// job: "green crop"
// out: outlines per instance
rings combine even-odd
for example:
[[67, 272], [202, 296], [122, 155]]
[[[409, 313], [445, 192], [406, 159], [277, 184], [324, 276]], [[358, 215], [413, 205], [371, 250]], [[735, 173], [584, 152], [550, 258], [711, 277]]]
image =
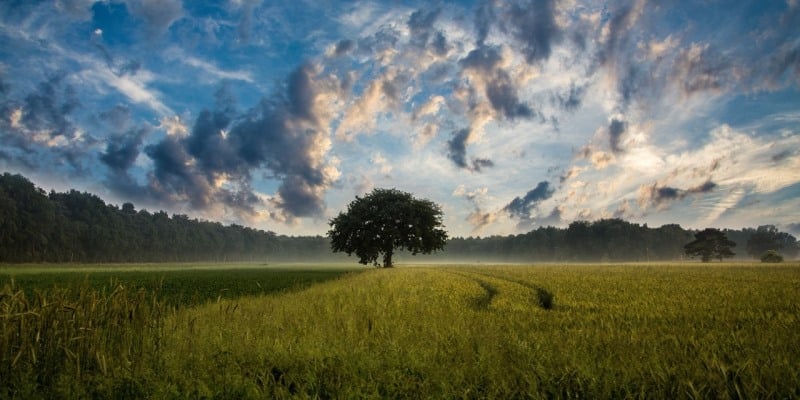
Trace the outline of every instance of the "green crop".
[[[745, 264], [676, 264], [401, 267], [387, 270], [367, 270], [293, 290], [281, 290], [267, 294], [243, 292], [230, 296], [206, 296], [206, 301], [176, 304], [162, 300], [163, 293], [146, 289], [93, 289], [83, 284], [81, 301], [60, 300], [60, 291], [32, 302], [18, 287], [7, 285], [2, 295], [3, 397], [307, 398], [798, 398], [800, 389], [800, 264], [789, 263], [781, 265]], [[44, 342], [33, 326], [63, 326], [92, 326], [96, 333], [84, 339], [78, 327]], [[58, 343], [30, 358], [30, 346], [46, 346], [38, 343]], [[74, 308], [83, 318], [68, 322], [65, 306]], [[69, 346], [70, 340], [81, 344], [77, 351]], [[272, 273], [298, 273], [290, 269]], [[72, 354], [80, 354], [80, 367]]]

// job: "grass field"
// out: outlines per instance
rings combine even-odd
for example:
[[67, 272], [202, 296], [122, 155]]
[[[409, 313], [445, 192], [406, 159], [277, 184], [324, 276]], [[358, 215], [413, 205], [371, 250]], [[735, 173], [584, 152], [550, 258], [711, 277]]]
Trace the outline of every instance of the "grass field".
[[364, 269], [349, 265], [232, 263], [228, 264], [192, 263], [176, 263], [172, 264], [106, 264], [66, 265], [53, 264], [47, 265], [17, 265], [0, 267], [0, 284], [14, 280], [15, 285], [23, 289], [28, 297], [32, 296], [35, 290], [46, 291], [56, 288], [79, 290], [86, 288], [96, 290], [112, 290], [120, 285], [136, 289], [142, 288], [158, 296], [160, 300], [172, 305], [197, 305], [207, 301], [251, 295], [267, 294], [280, 291], [301, 289], [315, 283], [335, 278], [346, 273]]
[[[340, 268], [304, 268], [314, 279], [259, 292], [250, 285], [301, 273], [302, 268], [198, 268], [171, 272], [149, 269], [121, 272], [145, 275], [115, 276], [117, 287], [87, 285], [85, 275], [66, 284], [82, 288], [28, 293], [7, 284], [1, 296], [2, 354], [0, 398], [100, 397], [129, 398], [645, 398], [799, 398], [800, 389], [800, 264], [769, 265], [736, 263], [732, 264], [674, 264], [491, 266], [416, 266], [349, 274]], [[31, 274], [13, 272], [15, 284], [41, 288], [52, 288], [51, 274], [68, 274], [58, 269]], [[178, 301], [163, 292], [164, 283], [173, 280], [212, 293]], [[193, 281], [205, 274], [246, 289], [225, 291]], [[114, 273], [101, 268], [87, 275]], [[151, 289], [150, 282], [159, 282], [162, 291]], [[9, 276], [9, 269], [0, 269], [0, 279]]]

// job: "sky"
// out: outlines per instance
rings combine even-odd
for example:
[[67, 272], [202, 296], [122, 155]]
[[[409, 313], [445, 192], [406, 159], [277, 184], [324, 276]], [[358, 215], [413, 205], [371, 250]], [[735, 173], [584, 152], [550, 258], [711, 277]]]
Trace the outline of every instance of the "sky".
[[207, 220], [235, 223], [289, 235], [326, 235], [329, 220], [373, 188], [395, 188], [438, 203], [444, 212], [444, 225], [452, 237], [521, 234], [543, 225], [563, 227], [574, 221], [618, 218], [652, 227], [675, 223], [689, 229], [754, 227], [769, 224], [798, 235], [800, 228], [800, 0], [610, 1], [561, 0], [440, 2], [432, 1], [91, 0], [0, 1], [0, 171], [23, 174], [44, 190], [93, 192], [111, 204], [134, 203], [138, 209], [161, 210]]

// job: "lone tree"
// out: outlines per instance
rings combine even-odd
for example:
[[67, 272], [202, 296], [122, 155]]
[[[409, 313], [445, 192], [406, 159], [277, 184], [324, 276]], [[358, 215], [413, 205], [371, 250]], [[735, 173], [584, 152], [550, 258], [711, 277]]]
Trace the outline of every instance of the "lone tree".
[[724, 233], [718, 229], [708, 228], [695, 234], [695, 240], [689, 243], [684, 246], [685, 254], [691, 257], [701, 256], [702, 262], [709, 262], [712, 258], [716, 258], [720, 260], [731, 257], [736, 254], [731, 251], [731, 247], [735, 247], [736, 243], [728, 239]]
[[359, 263], [379, 266], [378, 257], [383, 253], [383, 268], [393, 267], [392, 257], [396, 249], [406, 249], [414, 255], [421, 253], [427, 254], [444, 248], [448, 235], [442, 228], [442, 211], [438, 205], [428, 200], [414, 198], [411, 194], [394, 189], [375, 189], [364, 197], [358, 197], [348, 205], [347, 212], [341, 213], [330, 221], [331, 230], [327, 233], [331, 240], [331, 247], [334, 252], [344, 252], [351, 256], [354, 252], [359, 258]]

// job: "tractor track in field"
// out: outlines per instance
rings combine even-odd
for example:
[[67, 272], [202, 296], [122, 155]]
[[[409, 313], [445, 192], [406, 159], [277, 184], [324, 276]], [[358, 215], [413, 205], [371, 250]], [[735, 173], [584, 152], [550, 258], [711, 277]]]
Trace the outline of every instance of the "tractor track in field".
[[484, 289], [486, 295], [476, 298], [474, 308], [484, 310], [488, 308], [494, 298], [498, 295], [499, 291], [495, 286], [480, 277], [496, 279], [519, 285], [529, 289], [535, 294], [536, 301], [539, 307], [545, 310], [550, 310], [554, 308], [553, 298], [553, 294], [545, 288], [520, 279], [515, 278], [502, 274], [494, 274], [486, 272], [470, 270], [465, 270], [445, 269], [445, 272], [461, 276], [476, 282]]

